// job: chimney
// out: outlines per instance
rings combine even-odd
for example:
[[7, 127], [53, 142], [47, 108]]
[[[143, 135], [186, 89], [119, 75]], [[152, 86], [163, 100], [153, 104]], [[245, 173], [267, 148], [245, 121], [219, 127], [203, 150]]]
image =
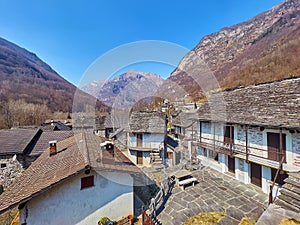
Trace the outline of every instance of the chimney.
[[56, 147], [57, 141], [55, 140], [53, 141], [49, 141], [49, 146], [50, 144], [49, 150], [50, 156], [55, 155], [57, 152], [57, 145]]
[[113, 143], [109, 141], [106, 141], [102, 143], [99, 145], [103, 148], [101, 149], [108, 151], [114, 158], [114, 145]]

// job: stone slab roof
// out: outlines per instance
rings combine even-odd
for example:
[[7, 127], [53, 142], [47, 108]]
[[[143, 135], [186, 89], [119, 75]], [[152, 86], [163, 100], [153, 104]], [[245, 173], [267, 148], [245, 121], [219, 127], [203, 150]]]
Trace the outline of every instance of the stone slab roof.
[[50, 156], [48, 151], [46, 151], [35, 161], [32, 164], [4, 193], [0, 195], [0, 214], [5, 211], [27, 201], [36, 196], [46, 191], [50, 188], [63, 182], [80, 173], [89, 167], [96, 171], [111, 170], [134, 174], [141, 172], [134, 164], [115, 147], [115, 154], [114, 158], [105, 150], [101, 150], [100, 145], [105, 139], [104, 139], [92, 134], [81, 133], [57, 143], [57, 154]]
[[54, 121], [50, 122], [47, 122], [46, 124], [46, 122], [41, 125], [41, 129], [44, 131], [48, 131], [63, 130], [71, 130], [71, 129], [67, 124], [63, 123], [60, 121]]
[[186, 112], [182, 111], [175, 116], [173, 116], [172, 123], [173, 125], [186, 128], [191, 126], [193, 123], [197, 118], [197, 111], [192, 110], [188, 112]]
[[69, 130], [62, 130], [60, 131], [44, 131], [40, 136], [36, 143], [34, 145], [29, 154], [31, 156], [41, 155], [49, 146], [49, 141], [54, 141], [52, 140], [61, 141], [74, 135], [73, 131]]
[[160, 112], [156, 111], [146, 112], [147, 111], [143, 112], [132, 112], [129, 123], [130, 130], [131, 132], [148, 133], [165, 133], [166, 131], [166, 117], [165, 113]]
[[11, 129], [9, 130], [0, 130], [0, 154], [20, 154], [24, 153], [24, 151], [30, 147], [30, 144], [34, 138], [38, 136], [41, 132], [41, 130], [39, 129]]
[[299, 116], [300, 110], [300, 78], [294, 78], [265, 84], [250, 86], [233, 90], [220, 92], [212, 94], [208, 99], [208, 101], [200, 106], [198, 114], [200, 120], [206, 120], [253, 125], [282, 127], [291, 128], [300, 128], [300, 122]]
[[129, 112], [127, 111], [113, 111], [108, 115], [106, 116], [104, 125], [106, 129], [107, 128], [117, 128], [115, 129], [121, 128], [125, 128], [125, 130], [128, 126], [129, 120]]

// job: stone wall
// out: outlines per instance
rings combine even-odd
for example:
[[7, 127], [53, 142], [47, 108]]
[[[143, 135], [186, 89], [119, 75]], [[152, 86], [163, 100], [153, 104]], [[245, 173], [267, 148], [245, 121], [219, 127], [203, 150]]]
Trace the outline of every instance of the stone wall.
[[[249, 127], [248, 130], [248, 143], [253, 146], [255, 145], [259, 146], [263, 146], [263, 132], [259, 130], [261, 129], [258, 127]], [[236, 132], [237, 136], [236, 139], [240, 142], [244, 144], [245, 144], [246, 138], [246, 130], [244, 126], [242, 126], [238, 125], [237, 127], [236, 125]]]
[[13, 156], [0, 156], [0, 185], [3, 185], [4, 189], [5, 189], [13, 183], [16, 178], [20, 176], [23, 170], [22, 164], [17, 160], [19, 159], [13, 160]]
[[263, 146], [263, 132], [259, 130], [261, 129], [258, 127], [250, 127], [248, 130], [248, 135], [250, 146], [253, 145]]
[[300, 133], [295, 133], [293, 134], [292, 135], [292, 152], [300, 155]]
[[296, 133], [298, 132], [291, 134], [292, 140], [292, 153], [294, 153], [293, 162], [293, 163], [295, 166], [299, 166], [300, 168], [300, 133]]
[[211, 123], [209, 122], [202, 122], [202, 133], [211, 134], [212, 133], [211, 128]]

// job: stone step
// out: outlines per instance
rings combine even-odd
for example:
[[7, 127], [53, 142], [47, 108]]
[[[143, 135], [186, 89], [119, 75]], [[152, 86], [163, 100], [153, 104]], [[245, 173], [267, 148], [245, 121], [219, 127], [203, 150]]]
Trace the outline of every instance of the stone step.
[[152, 152], [151, 151], [150, 156], [160, 156], [160, 153], [158, 152]]
[[294, 178], [290, 176], [284, 180], [284, 182], [293, 186], [295, 186], [299, 188], [300, 188], [300, 180]]
[[152, 152], [155, 153], [159, 153], [161, 151], [158, 149], [152, 149], [151, 153]]
[[164, 168], [164, 165], [161, 163], [153, 163], [152, 166], [154, 168], [157, 170], [160, 170]]
[[155, 158], [160, 158], [160, 155], [153, 155], [150, 157]]
[[162, 159], [154, 159], [156, 160], [152, 161], [152, 164], [159, 163], [161, 164], [162, 163]]
[[300, 209], [300, 201], [293, 198], [293, 197], [286, 195], [282, 193], [281, 194], [278, 198], [281, 200], [282, 200], [291, 205], [297, 208], [298, 208], [299, 211]]
[[282, 188], [280, 191], [281, 195], [285, 195], [292, 198], [297, 201], [299, 201], [299, 207], [300, 205], [300, 195], [292, 191], [285, 188]]
[[274, 203], [279, 206], [280, 206], [285, 209], [293, 211], [298, 213], [300, 212], [299, 208], [295, 207], [292, 205], [280, 199], [276, 199]]
[[286, 189], [295, 193], [299, 195], [300, 198], [300, 188], [296, 186], [292, 185], [288, 183], [286, 183], [283, 185], [283, 189]]
[[289, 178], [290, 178], [296, 182], [296, 181], [300, 182], [300, 173], [299, 172], [295, 172], [293, 173], [288, 173]]

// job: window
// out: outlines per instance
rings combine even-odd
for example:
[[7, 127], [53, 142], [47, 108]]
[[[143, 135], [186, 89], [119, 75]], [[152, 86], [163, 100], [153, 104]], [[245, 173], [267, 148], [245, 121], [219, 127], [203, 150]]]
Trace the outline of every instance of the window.
[[1, 163], [1, 168], [6, 168], [7, 167], [6, 163]]
[[232, 126], [225, 126], [224, 129], [224, 142], [229, 144], [233, 144], [234, 142], [234, 127]]
[[207, 152], [206, 148], [199, 147], [197, 152], [198, 154], [203, 156], [207, 156]]
[[136, 137], [137, 137], [137, 147], [142, 147], [143, 145], [143, 135], [140, 133], [138, 133]]
[[81, 189], [83, 189], [94, 186], [94, 176], [87, 176], [89, 177], [85, 177], [81, 178]]
[[208, 157], [215, 160], [216, 161], [218, 161], [218, 153], [211, 150], [207, 150], [208, 154], [207, 157]]
[[280, 133], [277, 133], [267, 132], [267, 136], [268, 154], [268, 159], [273, 160], [279, 162], [281, 161], [282, 157], [284, 157], [284, 161], [282, 162], [286, 163], [286, 134], [282, 134], [282, 149], [280, 152]]

